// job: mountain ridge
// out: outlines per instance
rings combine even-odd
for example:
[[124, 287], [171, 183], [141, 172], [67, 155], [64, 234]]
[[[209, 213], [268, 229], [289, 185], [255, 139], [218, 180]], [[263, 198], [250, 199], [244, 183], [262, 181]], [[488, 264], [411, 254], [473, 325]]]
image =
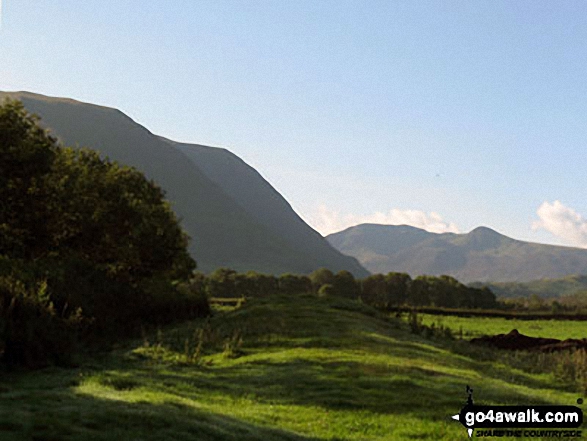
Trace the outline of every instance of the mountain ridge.
[[361, 224], [327, 236], [327, 240], [341, 252], [355, 257], [370, 271], [376, 273], [386, 273], [391, 271], [406, 272], [413, 276], [424, 274], [437, 275], [445, 274], [450, 275], [465, 283], [476, 282], [527, 282], [542, 278], [556, 278], [574, 274], [587, 273], [587, 250], [576, 248], [521, 241], [504, 235], [488, 227], [480, 226], [465, 234], [449, 233], [432, 233], [415, 227], [390, 225]]

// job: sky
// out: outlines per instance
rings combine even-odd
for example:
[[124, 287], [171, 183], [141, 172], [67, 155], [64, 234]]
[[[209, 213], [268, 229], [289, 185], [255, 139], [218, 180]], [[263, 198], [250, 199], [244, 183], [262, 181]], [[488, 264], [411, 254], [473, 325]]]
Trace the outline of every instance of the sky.
[[586, 149], [587, 137], [587, 3], [580, 1], [393, 1], [147, 0], [0, 0], [0, 91], [24, 90], [116, 107], [153, 132], [175, 140], [228, 148], [258, 170], [287, 200], [304, 220], [325, 235], [362, 222], [414, 225], [435, 232], [466, 232], [483, 225], [520, 240], [587, 247]]

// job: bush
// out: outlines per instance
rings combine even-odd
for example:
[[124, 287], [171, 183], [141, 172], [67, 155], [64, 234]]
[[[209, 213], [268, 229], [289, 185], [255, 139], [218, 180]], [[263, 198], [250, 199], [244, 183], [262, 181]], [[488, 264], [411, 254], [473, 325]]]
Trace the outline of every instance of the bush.
[[9, 366], [41, 367], [51, 363], [62, 364], [69, 364], [76, 345], [79, 332], [85, 323], [79, 311], [66, 318], [59, 315], [51, 302], [47, 299], [46, 290], [47, 286], [44, 281], [33, 287], [27, 287], [24, 282], [13, 277], [0, 277], [0, 360]]
[[143, 324], [158, 324], [209, 313], [207, 299], [201, 292], [181, 287], [178, 283], [187, 281], [196, 265], [187, 250], [188, 238], [181, 228], [161, 189], [137, 170], [101, 158], [96, 151], [64, 148], [39, 125], [37, 118], [28, 114], [21, 103], [7, 100], [0, 108], [0, 278], [0, 359], [6, 363], [34, 366], [52, 362], [62, 363], [69, 357], [79, 336], [89, 336], [78, 332], [91, 323], [91, 336], [113, 340]]
[[278, 288], [280, 293], [289, 295], [296, 294], [311, 293], [312, 287], [312, 283], [310, 279], [306, 276], [291, 274], [287, 273], [280, 276], [278, 280]]
[[329, 297], [334, 296], [336, 292], [335, 287], [331, 284], [324, 284], [319, 288], [318, 293], [317, 293], [319, 297]]

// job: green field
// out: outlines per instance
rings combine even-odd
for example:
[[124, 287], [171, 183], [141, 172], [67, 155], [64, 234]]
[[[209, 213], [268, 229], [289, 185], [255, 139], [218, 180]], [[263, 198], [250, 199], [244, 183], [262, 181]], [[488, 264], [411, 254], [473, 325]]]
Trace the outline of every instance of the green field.
[[436, 325], [442, 325], [451, 329], [454, 333], [458, 334], [462, 331], [463, 338], [478, 337], [484, 335], [492, 335], [504, 333], [509, 333], [511, 330], [516, 329], [523, 334], [534, 337], [554, 338], [563, 340], [570, 338], [577, 338], [575, 339], [587, 338], [587, 322], [583, 321], [563, 320], [523, 320], [489, 317], [472, 317], [442, 316], [430, 314], [419, 314], [424, 324], [429, 325], [433, 323]]
[[473, 386], [477, 404], [575, 404], [579, 394], [550, 375], [525, 372], [505, 364], [496, 353], [476, 348], [467, 349], [466, 342], [432, 341], [410, 333], [403, 322], [385, 317], [369, 307], [354, 302], [305, 296], [251, 301], [239, 309], [217, 314], [213, 319], [173, 326], [134, 341], [124, 342], [112, 352], [84, 357], [76, 368], [53, 368], [27, 373], [3, 373], [0, 382], [0, 440], [253, 440], [468, 440], [464, 427], [449, 418], [459, 411], [466, 399], [465, 384]]

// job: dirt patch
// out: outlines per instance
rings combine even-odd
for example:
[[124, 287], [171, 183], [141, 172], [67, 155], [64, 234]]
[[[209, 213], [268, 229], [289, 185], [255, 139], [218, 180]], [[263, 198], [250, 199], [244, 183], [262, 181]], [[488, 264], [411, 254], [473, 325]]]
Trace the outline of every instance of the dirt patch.
[[561, 340], [549, 338], [531, 337], [521, 334], [515, 329], [507, 334], [500, 334], [492, 336], [485, 336], [471, 339], [470, 343], [492, 346], [500, 349], [513, 350], [534, 350], [544, 352], [552, 352], [564, 350], [575, 350], [580, 349], [587, 350], [587, 339], [573, 339]]

